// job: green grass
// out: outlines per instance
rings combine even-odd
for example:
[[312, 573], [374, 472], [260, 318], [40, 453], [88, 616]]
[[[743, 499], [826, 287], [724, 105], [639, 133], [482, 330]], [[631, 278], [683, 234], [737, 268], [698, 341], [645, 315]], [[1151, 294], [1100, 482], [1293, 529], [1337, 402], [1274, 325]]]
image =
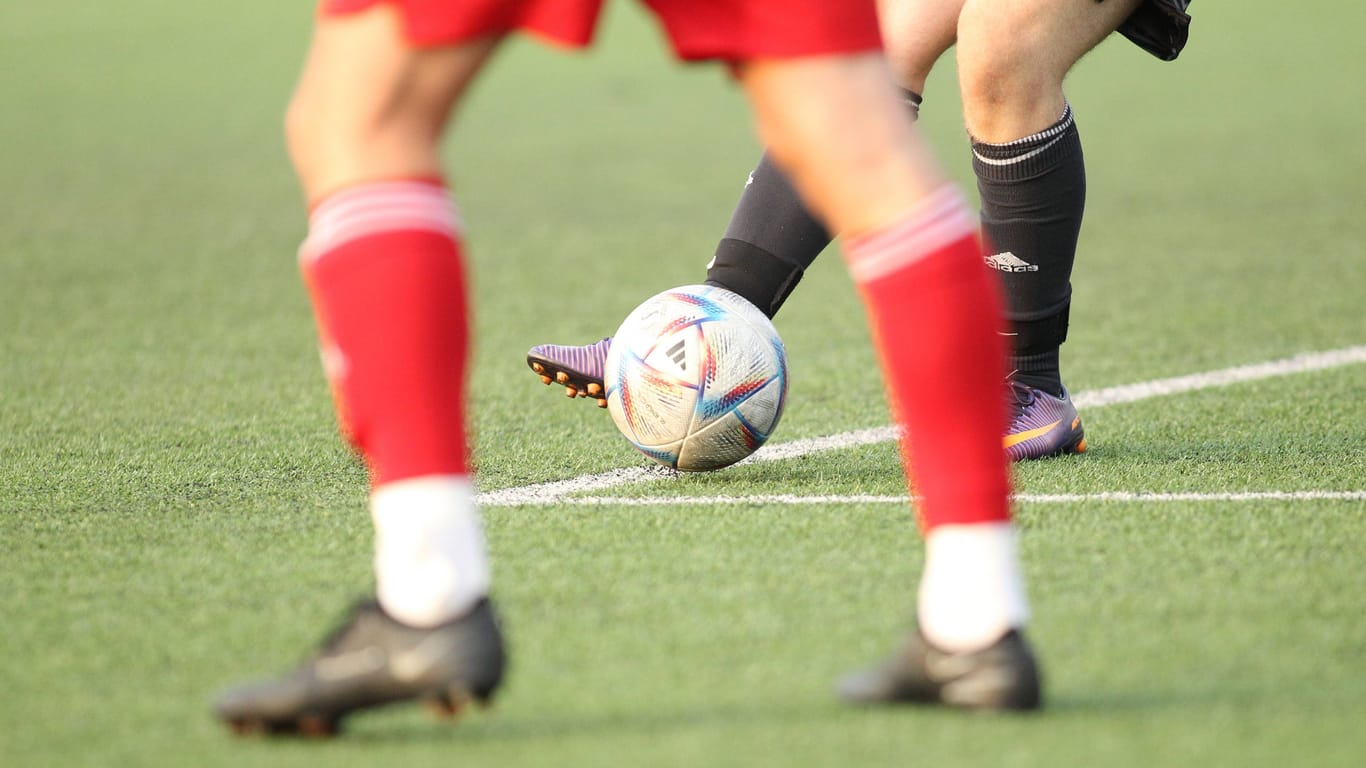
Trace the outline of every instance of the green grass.
[[[882, 653], [906, 625], [921, 553], [907, 509], [889, 504], [489, 508], [485, 522], [515, 656], [511, 679], [495, 711], [448, 728], [407, 707], [354, 719], [348, 738], [324, 744], [231, 740], [207, 714], [218, 687], [290, 664], [370, 582], [364, 474], [338, 443], [293, 256], [304, 222], [279, 135], [280, 116], [307, 38], [308, 4], [241, 2], [225, 17], [140, 0], [73, 13], [57, 4], [7, 4], [0, 19], [0, 468], [0, 765], [133, 765], [1009, 765], [1359, 765], [1366, 761], [1366, 505], [1359, 501], [1022, 504], [1035, 638], [1045, 661], [1051, 709], [1037, 717], [973, 717], [927, 710], [850, 711], [830, 696], [835, 676]], [[1162, 65], [1115, 39], [1087, 58], [1069, 83], [1089, 161], [1090, 193], [1064, 372], [1079, 391], [1366, 343], [1358, 129], [1366, 112], [1341, 90], [1360, 69], [1356, 37], [1366, 13], [1322, 0], [1291, 6], [1197, 4], [1193, 43], [1178, 64]], [[596, 340], [650, 292], [697, 280], [757, 151], [739, 93], [716, 68], [673, 66], [639, 12], [614, 10], [594, 53], [566, 58], [517, 41], [496, 61], [463, 113], [448, 152], [470, 232], [479, 324], [473, 383], [480, 482], [488, 491], [641, 464], [601, 411], [539, 387], [521, 357], [534, 342]], [[1366, 489], [1366, 371], [1359, 365], [1087, 411], [1088, 455], [1017, 468], [1022, 493], [1309, 491]], [[888, 420], [857, 299], [835, 255], [818, 262], [778, 320], [791, 354], [794, 385], [778, 441], [883, 425]], [[893, 448], [884, 444], [610, 491], [623, 496], [902, 493]], [[970, 182], [950, 61], [932, 79], [921, 124], [956, 177]]]

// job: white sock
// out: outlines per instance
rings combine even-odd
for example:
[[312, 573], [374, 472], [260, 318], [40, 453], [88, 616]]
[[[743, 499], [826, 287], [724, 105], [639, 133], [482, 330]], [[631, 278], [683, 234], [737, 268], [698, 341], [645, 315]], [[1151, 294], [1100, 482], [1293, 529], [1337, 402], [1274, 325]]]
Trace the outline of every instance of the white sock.
[[427, 476], [385, 484], [374, 489], [371, 495], [371, 511], [376, 533], [375, 569], [379, 603], [393, 618], [413, 626], [432, 627], [461, 615], [489, 591], [490, 573], [472, 482], [467, 476]]
[[975, 651], [991, 645], [1010, 629], [1024, 627], [1029, 615], [1018, 551], [1018, 534], [1012, 522], [964, 525], [943, 525], [931, 529], [926, 537], [926, 563], [919, 590], [918, 616], [921, 630], [930, 643], [944, 651], [959, 653]]

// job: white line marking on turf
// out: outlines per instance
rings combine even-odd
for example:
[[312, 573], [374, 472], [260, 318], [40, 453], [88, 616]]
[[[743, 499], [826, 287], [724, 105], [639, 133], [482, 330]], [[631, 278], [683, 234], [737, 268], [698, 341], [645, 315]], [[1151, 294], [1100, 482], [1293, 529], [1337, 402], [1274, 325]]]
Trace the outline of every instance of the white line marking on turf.
[[1316, 353], [1306, 353], [1278, 360], [1177, 377], [1156, 380], [1080, 393], [1074, 397], [1074, 403], [1079, 409], [1134, 402], [1154, 397], [1176, 394], [1289, 375], [1329, 369], [1366, 362], [1366, 345]]
[[[582, 496], [529, 502], [525, 505], [610, 506], [636, 507], [673, 506], [695, 507], [700, 506], [801, 505], [908, 504], [911, 498], [900, 495], [817, 495], [805, 496], [786, 494], [742, 496], [680, 496], [636, 497]], [[1342, 491], [1186, 493], [1104, 492], [1089, 494], [1018, 494], [1012, 497], [1016, 502], [1026, 504], [1052, 504], [1114, 502], [1158, 503], [1187, 502], [1306, 501], [1366, 501], [1366, 490], [1360, 491]]]
[[[1277, 360], [1078, 393], [1072, 398], [1079, 409], [1089, 409], [1282, 376], [1323, 370], [1366, 362], [1366, 344], [1323, 352], [1302, 354]], [[510, 488], [479, 494], [479, 504], [487, 506], [541, 505], [565, 501], [567, 496], [673, 477], [675, 473], [661, 466], [625, 468], [563, 480]], [[886, 426], [767, 445], [744, 463], [778, 461], [818, 453], [892, 441], [897, 435], [896, 427]], [[626, 504], [634, 500], [616, 499], [618, 503]], [[666, 500], [658, 503], [677, 503], [679, 499]], [[816, 499], [826, 497], [795, 497]]]

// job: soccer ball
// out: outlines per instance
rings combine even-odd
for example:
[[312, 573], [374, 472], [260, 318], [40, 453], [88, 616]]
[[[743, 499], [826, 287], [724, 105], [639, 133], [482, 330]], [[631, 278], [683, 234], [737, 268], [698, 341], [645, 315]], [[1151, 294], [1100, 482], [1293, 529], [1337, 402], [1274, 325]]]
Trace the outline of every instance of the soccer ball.
[[613, 337], [605, 365], [605, 388], [609, 412], [620, 431], [643, 454], [664, 466], [683, 471], [708, 471], [731, 465], [753, 454], [769, 437], [779, 422], [785, 403], [788, 381], [785, 347], [771, 322], [762, 312], [736, 293], [714, 286], [694, 285], [672, 289], [651, 297], [629, 314]]

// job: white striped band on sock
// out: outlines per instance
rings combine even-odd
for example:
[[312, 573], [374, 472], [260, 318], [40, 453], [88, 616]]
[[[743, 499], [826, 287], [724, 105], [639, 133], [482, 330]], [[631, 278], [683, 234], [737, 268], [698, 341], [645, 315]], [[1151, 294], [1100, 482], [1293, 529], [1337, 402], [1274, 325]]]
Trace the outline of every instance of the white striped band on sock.
[[[973, 154], [977, 161], [986, 165], [995, 166], [1017, 165], [1043, 153], [1062, 139], [1065, 131], [1074, 124], [1074, 118], [1070, 104], [1065, 102], [1063, 114], [1056, 123], [1043, 131], [1010, 142], [995, 144], [973, 140]], [[983, 155], [977, 148], [1003, 149], [1038, 142], [1044, 142], [1037, 147], [1021, 155], [1005, 158], [994, 158]]]
[[379, 233], [401, 231], [427, 231], [457, 237], [463, 228], [458, 212], [446, 188], [436, 183], [413, 181], [391, 181], [370, 183], [336, 192], [322, 201], [311, 213], [309, 233], [299, 252], [301, 261], [314, 261], [328, 252], [355, 240]]

